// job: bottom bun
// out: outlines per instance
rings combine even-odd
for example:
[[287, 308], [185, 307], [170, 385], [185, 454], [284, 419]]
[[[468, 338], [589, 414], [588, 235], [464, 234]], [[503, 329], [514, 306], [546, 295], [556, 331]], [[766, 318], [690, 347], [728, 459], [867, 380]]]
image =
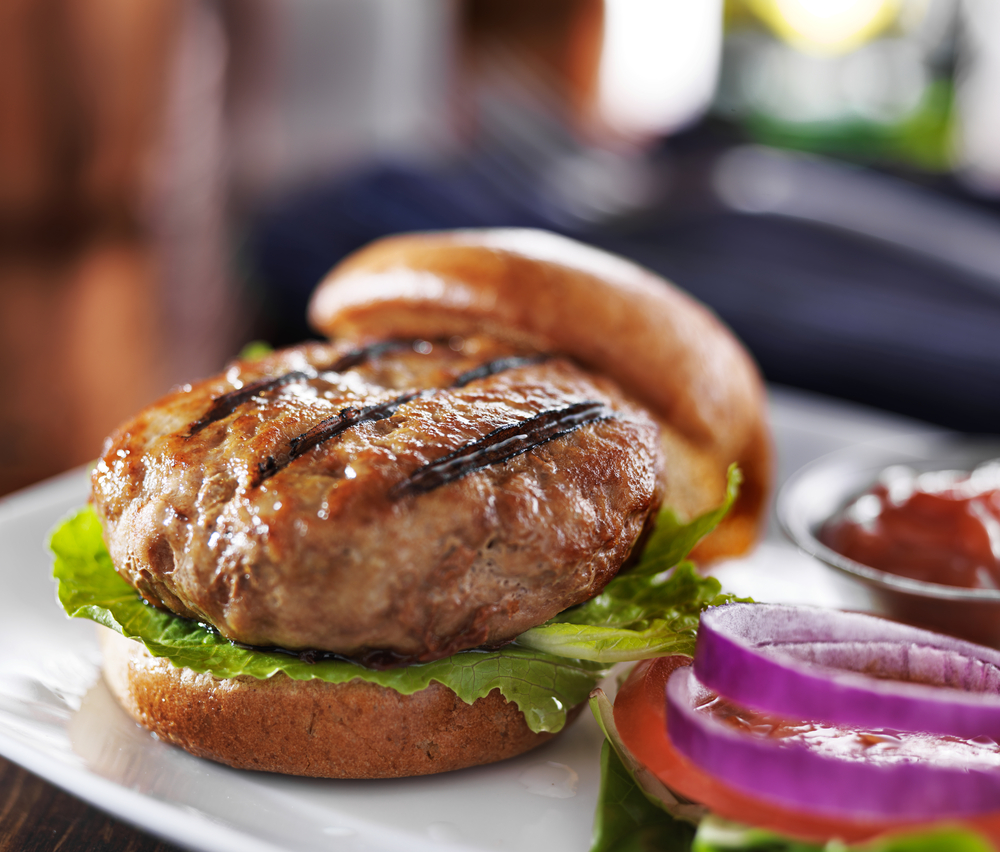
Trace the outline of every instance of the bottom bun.
[[[465, 704], [453, 691], [436, 682], [419, 692], [407, 696], [385, 687], [361, 681], [333, 684], [317, 680], [296, 681], [280, 673], [264, 681], [247, 676], [223, 679], [173, 666], [168, 660], [151, 656], [143, 645], [106, 628], [100, 628], [105, 680], [120, 704], [138, 722], [161, 738], [196, 755], [239, 768], [326, 778], [386, 778], [425, 775], [489, 763], [518, 755], [547, 741], [555, 734], [531, 732], [520, 710], [495, 690], [472, 704]], [[581, 705], [570, 711], [569, 721], [578, 715]]]

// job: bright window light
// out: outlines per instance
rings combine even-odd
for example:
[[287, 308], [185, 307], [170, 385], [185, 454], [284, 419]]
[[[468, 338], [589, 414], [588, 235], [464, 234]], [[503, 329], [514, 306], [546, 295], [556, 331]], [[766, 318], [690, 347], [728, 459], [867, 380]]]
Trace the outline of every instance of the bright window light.
[[848, 52], [859, 46], [877, 34], [895, 19], [900, 11], [901, 0], [753, 0], [753, 6], [761, 17], [782, 37], [797, 47], [810, 52], [832, 54]]
[[646, 135], [667, 132], [696, 119], [711, 101], [716, 83], [721, 47], [722, 0], [605, 0], [605, 31], [600, 71], [600, 111], [605, 121], [616, 129], [627, 134]]

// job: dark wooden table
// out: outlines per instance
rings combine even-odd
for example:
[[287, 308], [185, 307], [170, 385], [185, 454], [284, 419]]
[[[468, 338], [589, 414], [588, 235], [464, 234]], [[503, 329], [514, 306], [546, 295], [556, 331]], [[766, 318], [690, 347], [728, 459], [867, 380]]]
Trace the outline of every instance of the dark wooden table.
[[182, 852], [180, 847], [164, 842], [94, 808], [11, 762], [0, 757], [0, 852], [150, 852]]

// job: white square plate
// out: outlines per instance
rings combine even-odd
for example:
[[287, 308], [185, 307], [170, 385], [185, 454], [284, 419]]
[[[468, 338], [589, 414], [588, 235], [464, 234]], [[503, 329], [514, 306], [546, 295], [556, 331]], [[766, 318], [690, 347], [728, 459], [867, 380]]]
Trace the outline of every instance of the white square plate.
[[[481, 852], [580, 852], [588, 848], [599, 783], [600, 730], [587, 712], [564, 734], [536, 751], [499, 764], [424, 778], [383, 781], [324, 781], [238, 771], [199, 759], [149, 736], [119, 709], [101, 679], [94, 625], [65, 617], [57, 605], [46, 538], [59, 519], [85, 503], [88, 487], [86, 472], [75, 471], [0, 501], [0, 753], [113, 815], [184, 846], [208, 852], [267, 850], [394, 852], [401, 850], [463, 850]], [[784, 392], [772, 399], [781, 478], [804, 462], [852, 442], [889, 440], [926, 433], [920, 426]], [[824, 570], [782, 540], [773, 529], [753, 557], [721, 566], [717, 573], [731, 591], [765, 600], [863, 607], [865, 602], [849, 599]]]

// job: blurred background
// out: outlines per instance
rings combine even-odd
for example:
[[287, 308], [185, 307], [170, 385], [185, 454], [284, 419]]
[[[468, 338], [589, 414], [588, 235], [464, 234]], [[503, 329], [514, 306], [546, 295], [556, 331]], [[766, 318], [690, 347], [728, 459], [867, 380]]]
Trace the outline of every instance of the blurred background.
[[252, 339], [282, 346], [311, 336], [304, 310], [312, 287], [346, 253], [381, 235], [405, 230], [511, 225], [549, 228], [622, 253], [666, 275], [712, 307], [749, 346], [768, 380], [861, 402], [965, 431], [997, 432], [1000, 397], [1000, 0], [221, 0], [4, 0], [0, 5], [0, 494], [97, 457], [103, 437], [128, 415], [176, 383], [213, 373]]

